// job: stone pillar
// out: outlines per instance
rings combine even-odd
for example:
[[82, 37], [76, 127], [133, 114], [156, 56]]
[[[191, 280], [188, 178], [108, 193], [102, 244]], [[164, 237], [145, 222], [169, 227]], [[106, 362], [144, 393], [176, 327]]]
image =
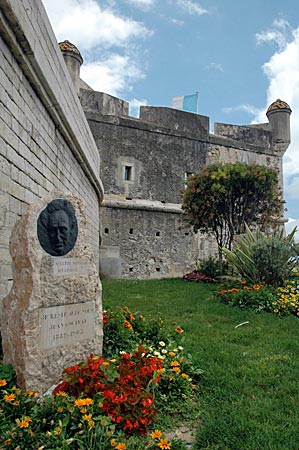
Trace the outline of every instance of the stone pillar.
[[289, 145], [291, 141], [290, 130], [290, 115], [292, 111], [289, 105], [285, 102], [278, 99], [270, 105], [266, 113], [269, 123], [271, 127], [272, 135], [272, 141], [274, 148], [274, 150], [280, 154], [282, 157]]
[[12, 363], [17, 375], [18, 385], [25, 390], [33, 389], [41, 393], [45, 392], [50, 386], [59, 382], [63, 369], [85, 359], [91, 353], [100, 355], [102, 351], [102, 325], [101, 284], [93, 259], [93, 254], [88, 239], [86, 219], [82, 201], [71, 194], [67, 194], [56, 191], [28, 207], [27, 211], [16, 225], [11, 236], [10, 249], [13, 262], [13, 285], [11, 291], [3, 301], [2, 328], [2, 340], [5, 364]]
[[73, 44], [67, 40], [60, 43], [59, 44], [62, 53], [67, 67], [71, 77], [76, 90], [78, 97], [80, 93], [80, 68], [83, 62], [83, 59], [77, 47]]

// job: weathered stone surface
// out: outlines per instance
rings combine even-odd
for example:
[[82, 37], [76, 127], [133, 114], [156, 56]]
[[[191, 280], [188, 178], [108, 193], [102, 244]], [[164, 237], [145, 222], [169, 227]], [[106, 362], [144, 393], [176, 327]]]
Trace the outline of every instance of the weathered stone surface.
[[[91, 353], [100, 354], [102, 350], [101, 285], [93, 259], [93, 253], [88, 239], [86, 218], [83, 209], [83, 202], [73, 195], [54, 192], [30, 206], [15, 227], [11, 237], [10, 250], [13, 262], [13, 285], [10, 292], [3, 301], [2, 322], [2, 337], [5, 363], [12, 363], [17, 373], [18, 383], [23, 389], [34, 389], [42, 393], [59, 380], [64, 368], [81, 360]], [[59, 198], [68, 200], [74, 207], [78, 224], [78, 237], [73, 250], [61, 257], [50, 256], [41, 246], [37, 234], [37, 220], [40, 213], [52, 200]]]

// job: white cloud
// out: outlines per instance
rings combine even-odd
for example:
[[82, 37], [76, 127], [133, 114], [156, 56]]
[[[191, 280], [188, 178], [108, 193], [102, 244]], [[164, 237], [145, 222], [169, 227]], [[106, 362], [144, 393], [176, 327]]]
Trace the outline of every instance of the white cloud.
[[155, 1], [156, 0], [126, 0], [126, 2], [141, 9], [146, 11], [148, 10], [154, 5]]
[[272, 26], [269, 30], [256, 34], [256, 38], [257, 44], [270, 43], [274, 42], [278, 45], [280, 49], [283, 49], [290, 39], [292, 34], [292, 30], [288, 22], [284, 19], [275, 19]]
[[[84, 59], [84, 63], [81, 69], [81, 76], [93, 89], [117, 96], [125, 96], [132, 88], [133, 83], [143, 78], [146, 65], [140, 56], [140, 47], [142, 40], [151, 36], [152, 32], [140, 22], [127, 17], [122, 16], [116, 12], [116, 3], [112, 1], [106, 1], [106, 7], [102, 6], [95, 0], [43, 0], [58, 42], [68, 39], [78, 47]], [[154, 0], [134, 0], [135, 4], [151, 5]]]
[[189, 0], [176, 0], [177, 5], [190, 14], [201, 15], [207, 13], [208, 11], [203, 8], [197, 3], [195, 1]]
[[133, 64], [129, 57], [115, 54], [112, 54], [102, 61], [92, 62], [81, 67], [81, 76], [94, 90], [102, 92], [109, 93], [110, 95], [119, 96], [125, 91], [130, 91], [134, 82], [144, 77], [143, 73], [137, 66]]
[[109, 48], [113, 46], [126, 46], [129, 40], [136, 38], [141, 38], [149, 36], [151, 32], [141, 23], [128, 18], [122, 17], [116, 14], [111, 9], [104, 9], [94, 0], [42, 0], [45, 6], [55, 32], [58, 41], [67, 39], [74, 43], [79, 47], [80, 51], [85, 50], [90, 50], [100, 46], [105, 48]]
[[284, 157], [284, 193], [286, 198], [293, 199], [299, 199], [299, 128], [297, 124], [299, 123], [299, 28], [293, 30], [285, 20], [282, 20], [273, 22], [273, 27], [265, 33], [256, 36], [258, 43], [274, 41], [278, 46], [278, 51], [274, 53], [270, 59], [263, 66], [263, 70], [268, 79], [269, 85], [267, 91], [267, 105], [255, 116], [255, 121], [260, 122], [264, 122], [266, 107], [278, 98], [282, 99], [288, 103], [292, 110], [291, 119], [291, 143]]
[[223, 108], [223, 112], [227, 113], [231, 113], [237, 111], [243, 111], [248, 113], [252, 115], [256, 115], [259, 114], [260, 110], [261, 109], [256, 108], [253, 106], [249, 104], [241, 104], [243, 105], [238, 105], [233, 107], [229, 107]]
[[208, 65], [208, 69], [215, 70], [215, 71], [224, 72], [223, 66], [219, 63], [212, 62]]
[[297, 125], [299, 122], [299, 28], [292, 31], [290, 41], [285, 42], [283, 48], [279, 47], [279, 49], [263, 66], [263, 70], [268, 79], [269, 84], [267, 92], [267, 104], [254, 119], [259, 122], [264, 120], [266, 107], [274, 101], [279, 98], [287, 102], [290, 106], [292, 110], [291, 121], [291, 144], [285, 155], [284, 160], [285, 189], [292, 191], [292, 186], [288, 187], [289, 177], [295, 174], [299, 176], [299, 129]]
[[149, 104], [148, 103], [147, 100], [143, 99], [144, 100], [139, 100], [134, 98], [130, 100], [129, 101], [129, 112], [130, 116], [137, 117], [139, 117], [139, 111], [141, 106], [145, 106]]

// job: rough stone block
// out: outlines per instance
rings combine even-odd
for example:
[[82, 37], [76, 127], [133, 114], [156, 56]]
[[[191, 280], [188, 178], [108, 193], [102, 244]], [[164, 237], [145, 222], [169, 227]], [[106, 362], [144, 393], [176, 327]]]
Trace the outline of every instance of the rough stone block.
[[[2, 339], [4, 355], [4, 363], [12, 363], [17, 373], [18, 385], [24, 389], [33, 389], [39, 392], [44, 392], [52, 385], [59, 382], [63, 369], [84, 359], [91, 353], [102, 354], [102, 328], [101, 285], [96, 268], [93, 262], [93, 253], [87, 237], [87, 224], [82, 201], [71, 194], [64, 194], [56, 191], [31, 205], [15, 227], [10, 242], [10, 250], [13, 262], [13, 283], [10, 293], [3, 299], [2, 326]], [[70, 250], [54, 238], [51, 233], [56, 230], [57, 220], [66, 221], [70, 237], [75, 223], [77, 223], [78, 235]], [[54, 199], [61, 199], [72, 205], [74, 212], [71, 220], [63, 208], [48, 212], [46, 216], [39, 216]], [[45, 234], [40, 236], [41, 223]], [[61, 245], [68, 253], [61, 252]], [[45, 247], [45, 239], [51, 247]], [[63, 226], [58, 221], [58, 227]]]

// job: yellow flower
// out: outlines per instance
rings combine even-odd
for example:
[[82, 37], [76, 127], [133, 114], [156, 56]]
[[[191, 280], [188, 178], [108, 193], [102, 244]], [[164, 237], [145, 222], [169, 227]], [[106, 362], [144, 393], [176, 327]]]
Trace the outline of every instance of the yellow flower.
[[11, 404], [13, 404], [13, 406], [19, 406], [20, 405], [20, 401], [15, 401]]
[[57, 411], [58, 413], [62, 413], [63, 412], [63, 408], [62, 407], [58, 407]]
[[180, 363], [177, 361], [173, 361], [169, 364], [171, 365], [169, 366], [176, 367], [180, 366]]
[[4, 397], [4, 401], [9, 402], [11, 402], [15, 400], [16, 396], [15, 394], [8, 394], [10, 395], [5, 395]]
[[189, 377], [186, 373], [182, 373], [181, 376], [184, 378], [189, 379]]
[[6, 385], [7, 385], [7, 381], [4, 379], [0, 379], [0, 387], [2, 387]]
[[91, 419], [92, 415], [93, 414], [85, 414], [82, 418], [83, 420], [88, 421]]
[[161, 439], [159, 443], [158, 442], [158, 447], [160, 447], [160, 449], [167, 450], [169, 450], [171, 448], [171, 444], [166, 437], [165, 439]]
[[151, 436], [152, 439], [160, 439], [162, 435], [162, 432], [161, 431], [156, 429], [156, 430], [152, 432], [150, 436]]
[[177, 354], [175, 352], [171, 351], [169, 352], [169, 356], [173, 357]]
[[117, 450], [126, 450], [126, 444], [124, 443], [120, 443], [114, 448]]
[[90, 405], [94, 402], [93, 401], [91, 398], [88, 398], [84, 399], [78, 399], [75, 401], [75, 405], [78, 407], [89, 405]]
[[110, 443], [112, 447], [114, 447], [118, 444], [117, 443], [116, 439], [112, 438], [114, 439], [111, 439]]
[[58, 391], [60, 392], [56, 393], [56, 396], [60, 397], [64, 397], [67, 396], [66, 392], [62, 391]]
[[173, 372], [178, 373], [180, 372], [180, 368], [178, 367], [174, 367], [170, 370]]
[[63, 430], [59, 427], [57, 427], [54, 431], [54, 435], [60, 435], [62, 431]]
[[29, 422], [31, 422], [32, 421], [30, 417], [25, 416], [24, 419], [20, 420], [21, 419], [15, 419], [16, 422], [19, 428], [28, 428], [29, 426]]
[[94, 426], [95, 422], [93, 420], [89, 420], [88, 423], [89, 427], [88, 431], [92, 431], [91, 430]]

